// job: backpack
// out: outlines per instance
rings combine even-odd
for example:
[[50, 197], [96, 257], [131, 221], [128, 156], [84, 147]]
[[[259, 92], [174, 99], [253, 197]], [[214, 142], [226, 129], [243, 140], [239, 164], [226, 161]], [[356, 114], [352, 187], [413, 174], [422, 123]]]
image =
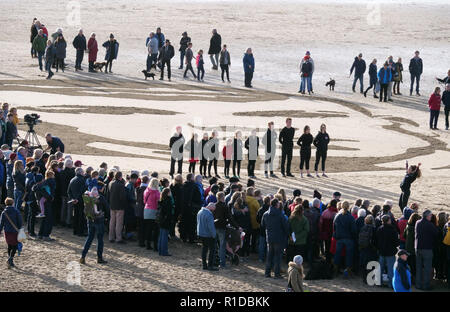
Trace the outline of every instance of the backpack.
[[84, 205], [84, 213], [87, 219], [93, 219], [95, 215], [94, 211], [95, 199], [95, 198], [88, 196], [90, 195], [84, 194], [83, 193], [82, 197]]
[[450, 246], [450, 227], [447, 227], [447, 232], [443, 240], [443, 243], [448, 246]]
[[310, 269], [306, 275], [305, 280], [312, 280], [329, 279], [333, 279], [333, 265], [329, 263], [322, 259], [323, 260], [321, 260], [317, 262], [313, 262]]
[[48, 192], [43, 189], [44, 183], [43, 183], [45, 180], [44, 181], [37, 183], [34, 184], [31, 189], [33, 193], [34, 193], [37, 200], [39, 200], [43, 197], [47, 200], [51, 200], [52, 198], [50, 194], [48, 194]]
[[369, 226], [364, 226], [361, 230], [359, 234], [358, 243], [360, 249], [362, 249], [366, 248], [370, 246], [373, 234], [373, 228]]

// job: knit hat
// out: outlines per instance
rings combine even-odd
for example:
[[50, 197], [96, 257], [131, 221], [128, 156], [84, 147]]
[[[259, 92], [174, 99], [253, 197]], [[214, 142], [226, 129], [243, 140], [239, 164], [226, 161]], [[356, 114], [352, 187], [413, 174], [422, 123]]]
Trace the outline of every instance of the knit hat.
[[399, 257], [403, 255], [405, 255], [409, 256], [409, 254], [406, 250], [402, 249], [401, 249], [397, 252], [397, 256]]
[[306, 53], [306, 55], [310, 55], [310, 51], [306, 51], [305, 55]]
[[293, 196], [296, 197], [301, 196], [301, 190], [299, 189], [295, 189], [293, 192]]
[[111, 32], [110, 37], [110, 39], [114, 38], [114, 36]]
[[302, 265], [303, 261], [303, 257], [301, 255], [297, 255], [293, 258], [293, 262], [298, 265]]
[[255, 181], [251, 179], [248, 179], [247, 183], [247, 187], [251, 187], [255, 185]]
[[409, 220], [410, 216], [415, 212], [411, 209], [412, 208], [406, 207], [405, 208], [403, 211], [403, 215], [404, 219]]
[[313, 197], [319, 199], [320, 200], [322, 196], [317, 190], [314, 190], [313, 195]]
[[423, 213], [423, 218], [425, 218], [432, 214], [432, 211], [427, 209], [427, 211], [426, 209]]

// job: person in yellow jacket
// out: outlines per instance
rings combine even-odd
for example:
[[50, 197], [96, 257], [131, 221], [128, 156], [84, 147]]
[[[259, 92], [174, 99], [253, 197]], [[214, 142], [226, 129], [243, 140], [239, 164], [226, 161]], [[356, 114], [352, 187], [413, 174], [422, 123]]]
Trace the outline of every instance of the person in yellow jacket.
[[19, 122], [19, 119], [17, 113], [17, 108], [13, 107], [11, 107], [9, 112], [13, 114], [13, 122], [15, 126], [17, 126]]
[[249, 209], [251, 225], [251, 251], [254, 253], [258, 252], [257, 251], [257, 242], [260, 232], [259, 230], [260, 226], [256, 219], [257, 213], [260, 208], [259, 200], [255, 197], [254, 192], [254, 188], [250, 186], [247, 190], [246, 202]]

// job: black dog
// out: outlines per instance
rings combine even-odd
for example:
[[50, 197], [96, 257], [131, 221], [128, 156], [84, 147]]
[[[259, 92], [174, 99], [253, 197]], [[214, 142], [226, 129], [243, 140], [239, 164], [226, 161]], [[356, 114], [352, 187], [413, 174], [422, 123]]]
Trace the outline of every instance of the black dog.
[[146, 70], [142, 70], [143, 75], [144, 73], [145, 79], [146, 81], [148, 77], [154, 78], [153, 79], [154, 81], [155, 77], [154, 79], [155, 75], [155, 74], [151, 72], [149, 72]]
[[95, 62], [93, 66], [94, 68], [94, 70], [100, 70], [100, 72], [102, 72], [102, 68], [106, 66], [106, 62]]
[[334, 91], [335, 84], [335, 80], [331, 78], [330, 77], [330, 81], [326, 83], [326, 86], [329, 86], [330, 90], [331, 92], [331, 90]]
[[310, 269], [306, 275], [305, 280], [312, 280], [329, 279], [333, 279], [334, 273], [334, 272], [332, 264], [327, 263], [325, 260], [321, 259], [321, 260], [312, 263]]

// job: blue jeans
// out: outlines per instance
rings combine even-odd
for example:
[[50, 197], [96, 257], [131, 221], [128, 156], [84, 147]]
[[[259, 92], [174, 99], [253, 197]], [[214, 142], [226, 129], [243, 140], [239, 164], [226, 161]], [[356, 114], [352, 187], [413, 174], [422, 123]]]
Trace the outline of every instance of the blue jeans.
[[21, 207], [23, 202], [23, 192], [15, 189], [14, 192], [14, 207], [19, 211], [21, 211]]
[[258, 259], [263, 262], [264, 261], [265, 261], [267, 250], [266, 236], [259, 236], [259, 242], [258, 255]]
[[45, 201], [44, 208], [45, 218], [43, 218], [38, 235], [40, 237], [49, 237], [51, 233], [53, 225], [53, 221], [52, 202], [47, 200]]
[[151, 57], [149, 54], [147, 57], [147, 71], [150, 71], [153, 64], [156, 64], [157, 60], [157, 55], [159, 54], [151, 54]]
[[39, 67], [42, 72], [43, 68], [43, 64], [42, 61], [44, 54], [44, 52], [42, 52], [38, 51], [38, 59]]
[[355, 90], [357, 80], [359, 80], [360, 84], [360, 91], [361, 93], [364, 92], [363, 85], [363, 76], [364, 76], [363, 74], [357, 75], [355, 73], [354, 78], [353, 84], [352, 86], [352, 90]]
[[226, 242], [225, 237], [226, 239], [226, 233], [225, 229], [218, 229], [216, 230], [217, 234], [219, 243], [219, 253], [220, 265], [221, 267], [225, 267], [226, 265]]
[[183, 62], [185, 55], [185, 50], [181, 50], [183, 51], [180, 51], [180, 67], [178, 68], [183, 69], [184, 62]]
[[273, 269], [276, 277], [280, 275], [280, 266], [282, 255], [282, 254], [284, 243], [267, 243], [268, 252], [266, 262], [265, 275], [269, 276], [273, 267]]
[[160, 228], [160, 232], [158, 240], [158, 249], [159, 255], [163, 256], [167, 256], [169, 254], [168, 251], [168, 238], [169, 230], [167, 229]]
[[49, 75], [49, 76], [53, 75], [53, 73], [51, 69], [52, 68], [53, 60], [54, 59], [49, 59], [51, 60], [46, 61], [45, 68]]
[[380, 275], [381, 273], [380, 279], [382, 282], [382, 275], [384, 271], [385, 267], [387, 267], [387, 272], [389, 280], [389, 284], [391, 288], [392, 286], [392, 281], [394, 273], [393, 274], [393, 269], [395, 262], [395, 256], [389, 256], [387, 257], [381, 256], [379, 257], [380, 269]]
[[87, 221], [88, 235], [82, 253], [82, 257], [85, 258], [88, 252], [93, 240], [96, 234], [97, 238], [97, 256], [98, 258], [102, 258], [103, 251], [104, 223], [104, 218], [100, 218], [100, 219], [94, 221], [90, 221], [92, 220]]
[[301, 82], [299, 91], [304, 92], [305, 92], [305, 88], [309, 89], [308, 90], [308, 92], [311, 91], [311, 86], [312, 88], [311, 81], [311, 77], [301, 77]]
[[353, 259], [353, 252], [354, 244], [353, 240], [349, 239], [339, 239], [338, 241], [337, 239], [336, 252], [334, 258], [334, 263], [337, 265], [341, 264], [340, 263], [342, 250], [345, 245], [345, 256], [346, 268], [350, 268], [352, 267]]
[[411, 75], [411, 80], [410, 89], [410, 93], [412, 93], [413, 92], [414, 80], [416, 81], [416, 90], [417, 94], [419, 92], [420, 80], [420, 75], [412, 74]]

